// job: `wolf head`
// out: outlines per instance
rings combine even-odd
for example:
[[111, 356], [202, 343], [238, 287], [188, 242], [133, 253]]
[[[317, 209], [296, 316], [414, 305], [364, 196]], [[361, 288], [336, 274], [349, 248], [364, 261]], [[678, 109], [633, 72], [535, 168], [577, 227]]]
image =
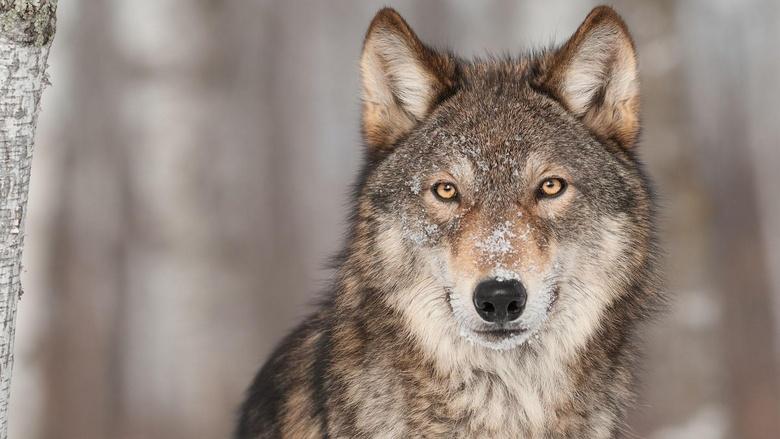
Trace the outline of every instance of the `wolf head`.
[[467, 344], [474, 348], [507, 351], [549, 333], [563, 349], [576, 349], [605, 326], [604, 319], [619, 302], [638, 301], [652, 261], [653, 236], [651, 195], [636, 154], [639, 95], [635, 49], [624, 23], [611, 8], [600, 7], [592, 11], [571, 38], [562, 47], [516, 58], [466, 61], [424, 45], [395, 10], [382, 9], [373, 20], [365, 38], [361, 62], [362, 84], [362, 126], [367, 152], [366, 168], [358, 188], [356, 221], [348, 252], [362, 276], [374, 284], [377, 297], [407, 321], [411, 335], [428, 345]]

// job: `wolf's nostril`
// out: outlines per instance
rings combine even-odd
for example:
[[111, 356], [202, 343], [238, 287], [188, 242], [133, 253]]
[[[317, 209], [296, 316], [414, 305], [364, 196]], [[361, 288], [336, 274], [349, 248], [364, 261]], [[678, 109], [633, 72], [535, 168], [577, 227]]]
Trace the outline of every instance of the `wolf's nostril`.
[[494, 312], [495, 310], [495, 308], [493, 304], [489, 302], [484, 302], [486, 303], [483, 303], [481, 308], [480, 309], [486, 312]]
[[510, 314], [514, 314], [520, 312], [520, 308], [518, 303], [517, 301], [513, 301], [508, 304], [507, 309]]

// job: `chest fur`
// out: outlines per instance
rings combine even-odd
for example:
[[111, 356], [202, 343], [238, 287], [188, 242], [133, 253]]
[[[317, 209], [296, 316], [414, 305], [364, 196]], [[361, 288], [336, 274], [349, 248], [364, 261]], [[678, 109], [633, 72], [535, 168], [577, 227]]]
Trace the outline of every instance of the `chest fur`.
[[357, 410], [349, 409], [356, 422], [357, 431], [375, 437], [478, 438], [499, 438], [556, 439], [585, 437], [594, 438], [609, 438], [614, 428], [614, 415], [602, 401], [598, 401], [599, 392], [584, 392], [572, 383], [563, 370], [543, 369], [527, 367], [489, 371], [479, 370], [457, 379], [433, 379], [421, 372], [416, 373], [390, 374], [384, 369], [354, 388]]
[[526, 437], [530, 438], [543, 437], [556, 420], [555, 399], [539, 385], [526, 378], [514, 377], [512, 381], [507, 382], [505, 378], [492, 373], [478, 373], [468, 382], [462, 385], [448, 402], [447, 409], [457, 421], [458, 426], [453, 433], [460, 437], [493, 437], [497, 438], [514, 437]]

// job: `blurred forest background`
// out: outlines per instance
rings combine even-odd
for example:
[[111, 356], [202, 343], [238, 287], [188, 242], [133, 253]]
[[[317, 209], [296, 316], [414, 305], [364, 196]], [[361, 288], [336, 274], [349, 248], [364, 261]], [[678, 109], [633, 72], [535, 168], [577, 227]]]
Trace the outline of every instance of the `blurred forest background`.
[[[427, 43], [451, 47], [464, 56], [494, 52], [514, 52], [567, 39], [596, 1], [362, 1], [68, 0], [60, 3], [58, 29], [49, 63], [53, 86], [45, 91], [36, 146], [25, 253], [25, 291], [19, 310], [10, 424], [11, 437], [24, 439], [227, 438], [244, 389], [275, 343], [307, 313], [330, 273], [321, 267], [342, 243], [348, 193], [360, 160], [358, 60], [363, 35], [374, 13], [386, 3], [398, 9]], [[661, 195], [671, 309], [649, 332], [641, 398], [628, 423], [627, 437], [658, 439], [776, 438], [780, 429], [780, 21], [780, 3], [775, 0], [613, 1], [636, 37], [642, 78], [643, 154]]]

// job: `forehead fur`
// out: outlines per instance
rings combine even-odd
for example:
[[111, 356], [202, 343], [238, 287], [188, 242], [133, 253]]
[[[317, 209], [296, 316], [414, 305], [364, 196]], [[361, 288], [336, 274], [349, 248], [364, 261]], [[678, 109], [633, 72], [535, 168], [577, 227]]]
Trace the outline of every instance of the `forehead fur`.
[[[519, 146], [545, 143], [552, 137], [558, 144], [572, 142], [587, 143], [592, 137], [559, 102], [537, 85], [538, 78], [542, 77], [549, 56], [543, 52], [529, 57], [513, 58], [493, 58], [461, 63], [459, 82], [453, 93], [440, 103], [416, 131], [428, 137], [432, 128], [442, 135], [453, 135], [458, 138], [463, 137], [479, 145], [483, 153], [506, 146], [514, 145], [516, 150]], [[412, 132], [409, 137], [414, 141], [415, 137]]]
[[592, 135], [554, 99], [533, 84], [540, 71], [545, 55], [532, 58], [480, 60], [462, 64], [461, 79], [454, 93], [438, 105], [427, 119], [423, 121], [399, 144], [405, 156], [423, 155], [428, 159], [462, 156], [473, 160], [478, 174], [488, 171], [494, 175], [518, 173], [526, 159], [533, 153], [543, 159], [565, 158], [597, 154], [601, 151]]

